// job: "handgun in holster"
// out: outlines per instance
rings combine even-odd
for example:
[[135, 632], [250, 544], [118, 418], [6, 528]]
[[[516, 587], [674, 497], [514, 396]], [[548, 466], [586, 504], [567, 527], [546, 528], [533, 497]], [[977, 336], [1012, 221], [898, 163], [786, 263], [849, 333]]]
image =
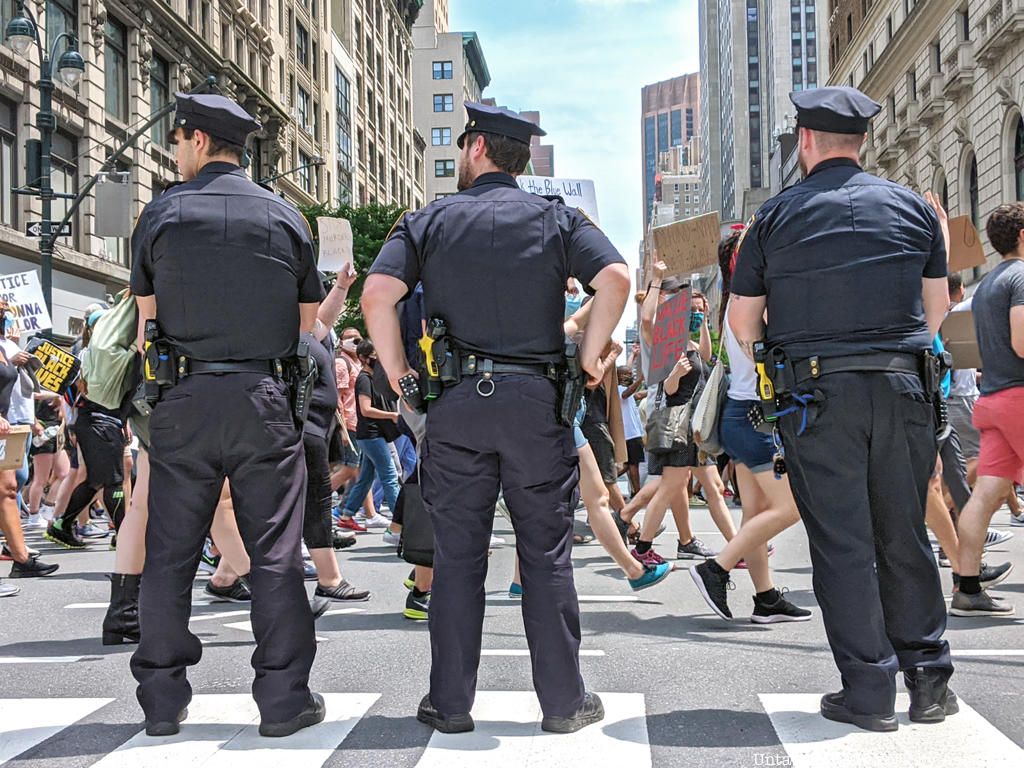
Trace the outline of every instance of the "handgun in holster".
[[143, 380], [133, 399], [136, 409], [143, 415], [148, 416], [159, 401], [162, 387], [169, 387], [177, 383], [177, 371], [174, 358], [174, 348], [167, 340], [161, 337], [159, 326], [155, 318], [145, 321], [144, 332], [143, 365]]
[[573, 342], [567, 342], [565, 346], [564, 358], [565, 364], [562, 372], [559, 377], [558, 385], [557, 416], [559, 423], [570, 428], [574, 423], [575, 416], [580, 407], [586, 386], [586, 378], [579, 355], [579, 349], [577, 344]]
[[297, 347], [292, 385], [292, 408], [294, 417], [300, 430], [307, 420], [314, 387], [318, 374], [317, 364], [310, 352], [309, 342], [305, 341], [300, 341]]
[[949, 424], [948, 404], [942, 393], [942, 381], [947, 371], [952, 369], [952, 357], [947, 350], [938, 355], [931, 351], [926, 351], [923, 358], [923, 366], [922, 381], [926, 397], [932, 402], [936, 417], [936, 432], [940, 435], [944, 434]]

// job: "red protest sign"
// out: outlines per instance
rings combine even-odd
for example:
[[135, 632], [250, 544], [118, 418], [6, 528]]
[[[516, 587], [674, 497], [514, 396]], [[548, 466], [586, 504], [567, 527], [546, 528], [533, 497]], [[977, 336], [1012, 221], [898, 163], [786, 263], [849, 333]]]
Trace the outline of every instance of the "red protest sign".
[[677, 361], [686, 353], [690, 335], [690, 320], [692, 299], [690, 290], [686, 289], [676, 296], [660, 305], [656, 317], [652, 333], [651, 359], [649, 369], [648, 384], [658, 384], [665, 380], [670, 374]]

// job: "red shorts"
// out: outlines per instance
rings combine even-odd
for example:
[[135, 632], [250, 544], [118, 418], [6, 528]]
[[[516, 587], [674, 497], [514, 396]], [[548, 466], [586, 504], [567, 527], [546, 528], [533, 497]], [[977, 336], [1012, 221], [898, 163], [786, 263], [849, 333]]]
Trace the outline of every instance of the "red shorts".
[[983, 396], [977, 401], [973, 417], [974, 426], [979, 430], [981, 438], [978, 471], [978, 476], [996, 477], [1018, 482], [1024, 480], [1024, 387], [1014, 387], [998, 392]]

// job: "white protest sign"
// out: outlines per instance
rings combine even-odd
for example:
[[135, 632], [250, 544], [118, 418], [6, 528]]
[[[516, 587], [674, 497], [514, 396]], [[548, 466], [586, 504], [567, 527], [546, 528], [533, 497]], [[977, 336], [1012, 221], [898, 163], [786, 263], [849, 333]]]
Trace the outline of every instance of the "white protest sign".
[[10, 308], [10, 315], [14, 322], [14, 328], [23, 335], [38, 332], [52, 327], [52, 322], [43, 298], [39, 277], [36, 271], [29, 271], [0, 277], [0, 300], [6, 301]]
[[350, 222], [345, 219], [333, 217], [317, 217], [319, 240], [319, 260], [318, 267], [321, 272], [337, 273], [347, 264], [353, 263], [353, 234]]
[[516, 179], [523, 190], [531, 193], [545, 196], [556, 195], [562, 198], [568, 207], [581, 209], [595, 224], [599, 224], [599, 217], [594, 182], [590, 180], [569, 179], [529, 176], [520, 176]]

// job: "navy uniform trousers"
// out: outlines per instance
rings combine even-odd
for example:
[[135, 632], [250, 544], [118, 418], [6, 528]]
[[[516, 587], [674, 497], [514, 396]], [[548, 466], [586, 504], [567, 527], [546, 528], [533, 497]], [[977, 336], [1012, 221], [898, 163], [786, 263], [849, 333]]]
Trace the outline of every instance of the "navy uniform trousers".
[[500, 488], [507, 503], [516, 535], [523, 587], [522, 611], [531, 658], [534, 686], [545, 716], [572, 716], [583, 703], [584, 689], [577, 656], [581, 638], [578, 606], [571, 561], [578, 464], [570, 429], [556, 422], [556, 385], [540, 376], [494, 375], [494, 395], [484, 398], [477, 390], [478, 377], [466, 377], [429, 406], [422, 456], [421, 482], [423, 498], [435, 531], [434, 576], [429, 617], [432, 658], [429, 699], [441, 714], [470, 713], [474, 701], [480, 656], [489, 542]]
[[224, 482], [228, 478], [238, 526], [251, 560], [251, 620], [257, 646], [251, 661], [256, 673], [252, 689], [263, 722], [284, 722], [298, 715], [309, 702], [308, 677], [316, 650], [313, 620], [304, 585], [300, 547], [306, 479], [301, 437], [292, 417], [287, 385], [271, 376], [251, 373], [190, 376], [167, 392], [151, 417], [149, 518], [146, 535], [147, 554], [140, 594], [141, 641], [130, 665], [138, 684], [137, 695], [148, 721], [173, 721], [192, 696], [185, 667], [199, 663], [202, 644], [189, 630], [192, 583]]
[[925, 401], [920, 382], [912, 377], [878, 373], [837, 373], [819, 378], [813, 386], [824, 395], [825, 403], [813, 406], [808, 428], [800, 436], [801, 413], [784, 416], [780, 421], [791, 486], [808, 535], [813, 571], [813, 585], [835, 661], [840, 671], [847, 705], [861, 714], [888, 714], [894, 710], [896, 671], [928, 666], [953, 672], [948, 645], [942, 638], [946, 625], [946, 609], [938, 571], [925, 528], [926, 491], [937, 460], [933, 405]]

